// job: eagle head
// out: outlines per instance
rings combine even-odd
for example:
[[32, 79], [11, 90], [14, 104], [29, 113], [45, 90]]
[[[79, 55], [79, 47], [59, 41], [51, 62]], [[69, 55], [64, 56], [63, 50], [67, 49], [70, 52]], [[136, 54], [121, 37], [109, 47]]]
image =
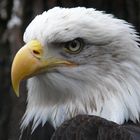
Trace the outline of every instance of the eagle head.
[[82, 7], [72, 8], [62, 8], [56, 7], [35, 17], [26, 30], [24, 34], [24, 41], [26, 44], [19, 50], [14, 59], [12, 67], [12, 81], [15, 92], [19, 95], [19, 84], [21, 80], [28, 78], [27, 89], [28, 87], [27, 108], [23, 119], [22, 128], [26, 127], [33, 120], [33, 128], [34, 130], [41, 122], [43, 126], [48, 121], [53, 124], [54, 127], [58, 127], [62, 122], [79, 114], [83, 114], [96, 115], [102, 117], [120, 124], [127, 120], [138, 121], [140, 113], [140, 50], [138, 46], [138, 36], [132, 26], [123, 20], [118, 19], [110, 15], [92, 8], [87, 9]]

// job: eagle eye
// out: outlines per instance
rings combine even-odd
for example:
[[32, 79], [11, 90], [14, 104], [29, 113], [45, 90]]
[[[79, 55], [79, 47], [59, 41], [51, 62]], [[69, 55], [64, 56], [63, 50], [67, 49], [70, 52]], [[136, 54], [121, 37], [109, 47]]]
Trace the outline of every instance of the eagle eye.
[[65, 43], [64, 47], [63, 48], [65, 52], [72, 54], [77, 54], [81, 52], [82, 50], [84, 45], [83, 44], [82, 40], [80, 39], [76, 39]]

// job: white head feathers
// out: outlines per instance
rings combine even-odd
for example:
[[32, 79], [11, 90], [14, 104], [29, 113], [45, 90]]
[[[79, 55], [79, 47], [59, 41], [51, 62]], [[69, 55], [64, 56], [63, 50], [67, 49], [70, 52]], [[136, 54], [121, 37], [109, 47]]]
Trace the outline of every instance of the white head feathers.
[[82, 7], [67, 9], [69, 8], [62, 8], [56, 7], [36, 17], [27, 28], [24, 35], [24, 41], [27, 42], [33, 39], [40, 40], [44, 47], [54, 42], [56, 43], [66, 42], [78, 38], [82, 38], [86, 43], [85, 51], [74, 58], [69, 58], [82, 64], [76, 68], [56, 68], [59, 73], [53, 72], [47, 73], [31, 78], [28, 83], [28, 103], [22, 126], [26, 127], [30, 121], [34, 120], [33, 129], [40, 123], [44, 124], [46, 121], [50, 121], [55, 127], [59, 126], [63, 121], [72, 117], [78, 114], [84, 114], [97, 115], [120, 124], [122, 124], [126, 120], [139, 121], [140, 109], [140, 50], [138, 47], [138, 38], [135, 31], [131, 25], [122, 20], [117, 19], [112, 16], [96, 10], [92, 9], [80, 8]]

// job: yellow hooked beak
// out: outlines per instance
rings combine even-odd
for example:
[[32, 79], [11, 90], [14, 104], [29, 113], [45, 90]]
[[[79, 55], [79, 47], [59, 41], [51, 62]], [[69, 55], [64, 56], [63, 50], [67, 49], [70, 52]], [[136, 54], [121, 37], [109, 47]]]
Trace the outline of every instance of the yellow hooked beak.
[[44, 59], [43, 56], [43, 50], [42, 46], [40, 42], [36, 40], [32, 40], [20, 49], [17, 53], [13, 61], [11, 72], [11, 76], [13, 88], [17, 96], [19, 96], [19, 86], [22, 79], [28, 78], [43, 72], [47, 70], [48, 68], [53, 67], [54, 67], [61, 64], [65, 65], [69, 65], [70, 66], [74, 65], [73, 63], [65, 60], [57, 59]]

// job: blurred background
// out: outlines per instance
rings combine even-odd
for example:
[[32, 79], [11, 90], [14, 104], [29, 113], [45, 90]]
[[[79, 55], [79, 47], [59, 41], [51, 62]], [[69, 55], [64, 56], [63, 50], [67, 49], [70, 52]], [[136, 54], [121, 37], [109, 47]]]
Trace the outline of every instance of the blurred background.
[[25, 87], [26, 81], [23, 82], [20, 91], [20, 98], [17, 98], [13, 93], [11, 84], [10, 71], [12, 61], [15, 54], [24, 43], [22, 39], [23, 34], [25, 29], [30, 22], [36, 15], [41, 13], [44, 11], [56, 6], [65, 7], [75, 7], [79, 6], [90, 7], [96, 8], [98, 10], [102, 10], [115, 15], [117, 17], [125, 20], [134, 25], [138, 33], [140, 32], [140, 0], [0, 0], [0, 140], [18, 140], [20, 133], [20, 121], [23, 114], [26, 108], [26, 100], [27, 92]]

